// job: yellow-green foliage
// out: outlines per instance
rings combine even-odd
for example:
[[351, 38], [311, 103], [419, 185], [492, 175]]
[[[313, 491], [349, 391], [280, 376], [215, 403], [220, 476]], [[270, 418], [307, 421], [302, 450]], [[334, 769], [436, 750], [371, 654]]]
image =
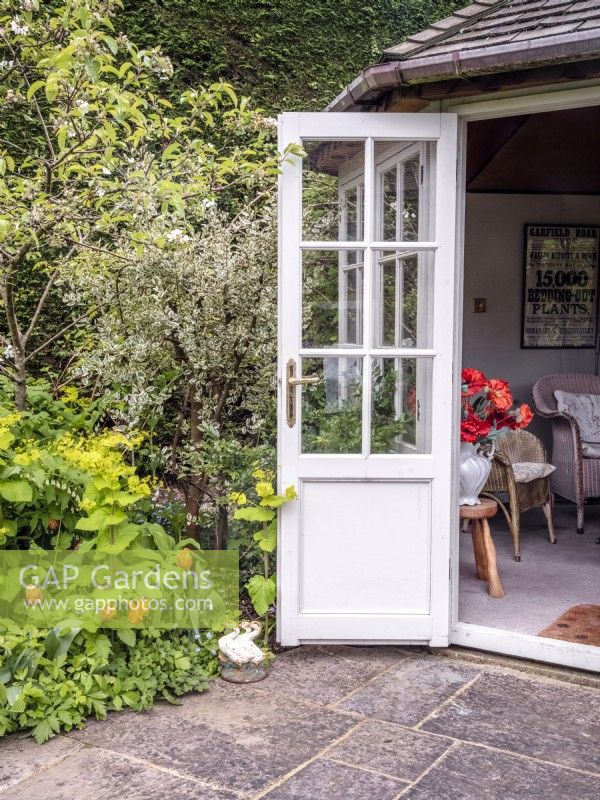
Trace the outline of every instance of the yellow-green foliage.
[[166, 535], [160, 526], [146, 522], [139, 514], [152, 492], [148, 478], [138, 476], [131, 460], [134, 449], [141, 441], [141, 435], [128, 435], [112, 430], [92, 431], [91, 426], [95, 418], [95, 409], [79, 398], [77, 391], [71, 388], [60, 400], [54, 400], [43, 386], [37, 384], [32, 392], [33, 409], [23, 412], [15, 411], [9, 384], [1, 384], [0, 389], [0, 545], [11, 547], [32, 540], [40, 545], [66, 549], [82, 538], [82, 547], [99, 547], [113, 553], [120, 552], [143, 535], [164, 541]]

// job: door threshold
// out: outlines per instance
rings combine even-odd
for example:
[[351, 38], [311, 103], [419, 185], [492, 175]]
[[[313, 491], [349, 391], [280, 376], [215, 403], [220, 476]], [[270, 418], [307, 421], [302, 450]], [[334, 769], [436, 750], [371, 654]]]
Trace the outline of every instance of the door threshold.
[[450, 630], [450, 643], [470, 648], [547, 663], [600, 673], [600, 647], [546, 638], [534, 635], [515, 632], [458, 621]]

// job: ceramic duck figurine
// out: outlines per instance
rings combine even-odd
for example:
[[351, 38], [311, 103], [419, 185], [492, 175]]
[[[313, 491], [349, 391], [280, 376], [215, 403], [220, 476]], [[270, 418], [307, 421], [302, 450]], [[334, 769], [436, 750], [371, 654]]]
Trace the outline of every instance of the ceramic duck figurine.
[[241, 623], [240, 627], [221, 637], [218, 641], [219, 648], [222, 654], [229, 660], [239, 665], [251, 662], [257, 664], [261, 663], [266, 656], [254, 642], [260, 633], [262, 627], [260, 622], [255, 621], [250, 623]]

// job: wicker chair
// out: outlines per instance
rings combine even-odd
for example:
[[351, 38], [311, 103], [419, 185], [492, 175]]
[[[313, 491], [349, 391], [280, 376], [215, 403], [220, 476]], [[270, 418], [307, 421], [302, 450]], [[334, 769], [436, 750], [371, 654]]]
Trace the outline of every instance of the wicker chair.
[[[525, 483], [516, 483], [512, 463], [525, 462], [548, 463], [543, 443], [531, 433], [521, 430], [515, 430], [507, 433], [498, 440], [490, 475], [481, 493], [496, 500], [506, 517], [513, 540], [514, 559], [520, 562], [520, 513], [541, 506], [546, 517], [548, 529], [549, 542], [556, 543], [552, 514], [553, 500], [548, 477], [536, 479]], [[498, 496], [507, 495], [507, 502]]]
[[584, 502], [587, 497], [600, 497], [600, 458], [583, 458], [579, 425], [571, 415], [558, 411], [554, 391], [559, 390], [576, 393], [600, 394], [600, 377], [589, 374], [564, 373], [546, 376], [538, 380], [533, 388], [533, 396], [536, 409], [540, 416], [551, 420], [553, 437], [552, 463], [557, 467], [551, 478], [552, 490], [557, 494], [577, 504], [577, 533], [584, 533]]

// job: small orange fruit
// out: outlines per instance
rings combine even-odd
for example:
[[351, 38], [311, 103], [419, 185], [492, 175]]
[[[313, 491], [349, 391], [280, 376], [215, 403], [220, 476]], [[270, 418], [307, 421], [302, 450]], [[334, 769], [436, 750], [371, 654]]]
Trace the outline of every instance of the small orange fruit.
[[25, 597], [26, 603], [33, 606], [34, 605], [41, 602], [43, 596], [43, 592], [41, 588], [32, 584], [31, 584], [26, 587], [25, 592]]
[[99, 613], [100, 618], [104, 621], [107, 622], [113, 619], [117, 616], [117, 610], [115, 606], [108, 605], [101, 609]]
[[145, 598], [140, 600], [130, 601], [130, 609], [127, 616], [130, 623], [136, 625], [141, 623], [148, 612], [148, 602]]
[[192, 568], [193, 562], [193, 554], [189, 548], [182, 548], [177, 554], [177, 565], [183, 569], [188, 570]]

